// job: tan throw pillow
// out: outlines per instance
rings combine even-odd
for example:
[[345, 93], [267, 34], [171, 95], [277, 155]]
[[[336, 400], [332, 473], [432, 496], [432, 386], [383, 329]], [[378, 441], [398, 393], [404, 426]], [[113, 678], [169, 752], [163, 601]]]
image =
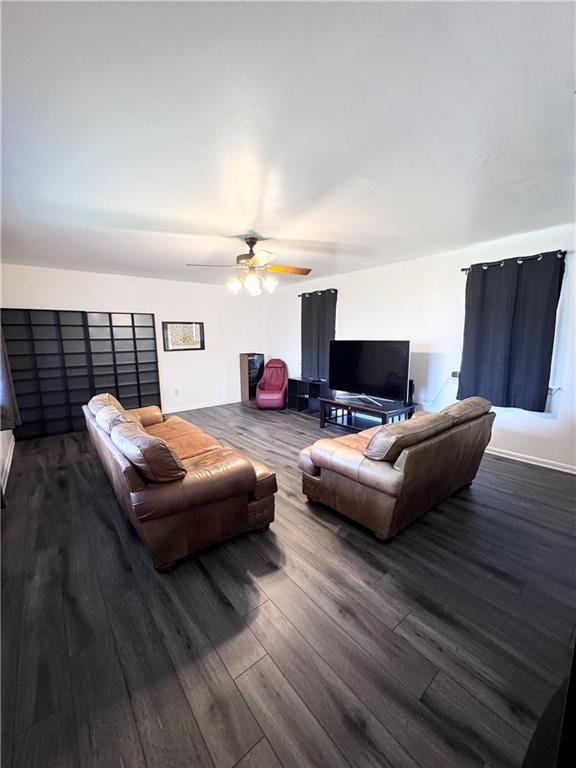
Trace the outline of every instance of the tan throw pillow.
[[141, 423], [137, 416], [126, 411], [119, 411], [114, 405], [101, 407], [96, 413], [95, 419], [97, 424], [108, 434], [110, 434], [114, 426], [120, 423], [134, 423], [139, 424]]
[[175, 455], [164, 441], [147, 433], [141, 425], [133, 422], [118, 423], [112, 430], [111, 437], [114, 444], [131, 463], [135, 465], [147, 479], [153, 482], [169, 482], [181, 479], [186, 475], [186, 470], [179, 458]]
[[454, 421], [454, 426], [474, 419], [489, 412], [492, 405], [490, 401], [480, 396], [474, 396], [455, 403], [443, 409], [440, 413], [450, 415]]
[[121, 403], [113, 396], [109, 393], [102, 393], [92, 397], [88, 404], [89, 409], [94, 416], [101, 408], [109, 406], [114, 406], [118, 411], [123, 412], [125, 410]]
[[453, 420], [449, 415], [438, 413], [429, 413], [417, 418], [382, 426], [374, 435], [364, 451], [364, 456], [373, 460], [394, 462], [405, 448], [417, 444], [446, 430], [453, 426]]

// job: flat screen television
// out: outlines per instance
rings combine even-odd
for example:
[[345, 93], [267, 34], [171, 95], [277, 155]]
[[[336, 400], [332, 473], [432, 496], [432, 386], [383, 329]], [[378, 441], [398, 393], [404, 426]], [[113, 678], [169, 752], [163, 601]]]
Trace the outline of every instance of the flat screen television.
[[375, 340], [359, 341], [335, 340], [330, 342], [329, 388], [357, 394], [363, 394], [394, 401], [406, 401], [408, 393], [410, 341], [381, 341]]

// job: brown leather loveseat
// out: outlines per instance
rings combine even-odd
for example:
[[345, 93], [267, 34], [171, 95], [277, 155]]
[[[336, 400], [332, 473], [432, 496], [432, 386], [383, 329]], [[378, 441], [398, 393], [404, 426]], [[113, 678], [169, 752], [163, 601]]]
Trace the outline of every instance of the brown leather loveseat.
[[333, 439], [322, 439], [300, 452], [299, 465], [302, 470], [303, 491], [309, 500], [322, 503], [369, 528], [379, 539], [390, 540], [403, 528], [459, 489], [471, 483], [476, 475], [485, 449], [490, 439], [494, 413], [490, 411], [491, 403], [480, 397], [472, 397], [452, 405], [437, 413], [417, 412], [412, 419]]
[[151, 555], [155, 568], [162, 571], [169, 570], [176, 561], [191, 553], [238, 534], [254, 530], [265, 530], [274, 518], [274, 494], [277, 489], [275, 474], [263, 464], [236, 451], [182, 418], [175, 416], [165, 418], [157, 405], [127, 411], [112, 395], [102, 394], [94, 397], [83, 409], [89, 434], [115, 491], [116, 497]]

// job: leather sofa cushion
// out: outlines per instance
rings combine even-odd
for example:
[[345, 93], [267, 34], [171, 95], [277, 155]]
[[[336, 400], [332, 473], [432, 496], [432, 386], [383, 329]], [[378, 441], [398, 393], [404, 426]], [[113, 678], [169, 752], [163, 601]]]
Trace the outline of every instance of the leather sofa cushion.
[[164, 420], [162, 412], [158, 405], [150, 405], [152, 406], [147, 406], [131, 409], [128, 412], [137, 418], [144, 427], [147, 427], [154, 424], [162, 423]]
[[141, 521], [173, 515], [192, 509], [197, 506], [229, 499], [243, 494], [247, 495], [254, 490], [256, 479], [253, 467], [249, 460], [231, 448], [221, 446], [198, 456], [185, 460], [184, 464], [186, 472], [185, 478], [168, 485], [150, 485], [143, 491], [132, 494], [132, 503], [137, 518]]
[[91, 413], [86, 405], [82, 406], [88, 431], [104, 467], [114, 487], [117, 496], [121, 504], [125, 488], [129, 493], [146, 487], [146, 482], [138, 470], [116, 447], [113, 443], [110, 436], [97, 426], [95, 417]]
[[113, 405], [101, 407], [96, 413], [95, 418], [97, 425], [108, 434], [110, 434], [114, 426], [120, 423], [128, 423], [130, 422], [140, 424], [139, 419], [133, 414], [127, 411], [120, 411]]
[[112, 442], [133, 465], [137, 467], [148, 480], [159, 483], [165, 483], [182, 479], [186, 473], [184, 465], [163, 440], [148, 434], [141, 425], [131, 422], [117, 424], [112, 430], [111, 435]]
[[363, 452], [370, 442], [372, 435], [368, 436], [363, 431], [358, 433], [352, 433], [343, 435], [340, 437], [335, 438], [335, 441], [340, 444], [357, 450]]
[[446, 414], [452, 417], [455, 426], [461, 424], [479, 417], [490, 411], [492, 405], [490, 401], [480, 396], [474, 396], [455, 403], [441, 410], [440, 414]]
[[181, 417], [172, 416], [162, 423], [146, 427], [146, 432], [150, 435], [162, 439], [180, 460], [184, 461], [186, 459], [195, 457], [215, 448], [221, 447], [220, 441], [211, 435], [203, 432], [197, 427]]
[[[381, 426], [376, 426], [358, 433], [346, 434], [334, 439], [334, 442], [342, 446], [353, 448], [361, 452], [365, 450], [371, 439]], [[312, 476], [317, 476], [320, 474], [319, 469], [314, 463], [311, 456], [312, 445], [303, 449], [299, 455], [299, 466], [303, 471]]]
[[377, 490], [394, 497], [399, 496], [405, 475], [388, 464], [371, 461], [364, 456], [362, 452], [354, 448], [343, 444], [337, 439], [320, 439], [311, 448], [311, 459], [317, 467], [323, 468], [344, 476], [363, 485]]
[[377, 461], [394, 462], [405, 448], [417, 444], [451, 428], [454, 423], [453, 418], [447, 414], [431, 413], [414, 420], [407, 420], [383, 426], [379, 428], [370, 441], [364, 452], [364, 457]]
[[112, 395], [109, 393], [102, 393], [92, 397], [87, 405], [91, 413], [95, 416], [98, 410], [104, 407], [110, 406], [114, 406], [118, 411], [122, 412], [125, 410], [121, 403]]
[[[363, 437], [368, 439], [368, 441], [373, 437], [376, 432], [380, 429], [381, 425], [377, 425], [375, 426], [370, 428], [362, 431], [356, 434], [363, 436]], [[337, 438], [340, 439], [342, 438]]]

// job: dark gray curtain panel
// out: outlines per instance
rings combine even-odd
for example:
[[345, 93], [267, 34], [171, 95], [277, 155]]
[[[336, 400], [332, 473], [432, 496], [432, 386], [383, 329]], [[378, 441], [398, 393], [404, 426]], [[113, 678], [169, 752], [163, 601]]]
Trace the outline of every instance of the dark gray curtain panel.
[[485, 397], [497, 406], [514, 407], [532, 411], [545, 411], [548, 390], [557, 311], [565, 265], [564, 252], [553, 251], [522, 259], [509, 259], [489, 265], [475, 264], [469, 269], [466, 287], [466, 307], [463, 350], [458, 393], [459, 400], [476, 394]]
[[330, 341], [335, 338], [335, 331], [337, 291], [333, 289], [302, 294], [301, 317], [301, 337], [302, 377], [314, 379], [328, 379], [329, 365], [329, 353]]

